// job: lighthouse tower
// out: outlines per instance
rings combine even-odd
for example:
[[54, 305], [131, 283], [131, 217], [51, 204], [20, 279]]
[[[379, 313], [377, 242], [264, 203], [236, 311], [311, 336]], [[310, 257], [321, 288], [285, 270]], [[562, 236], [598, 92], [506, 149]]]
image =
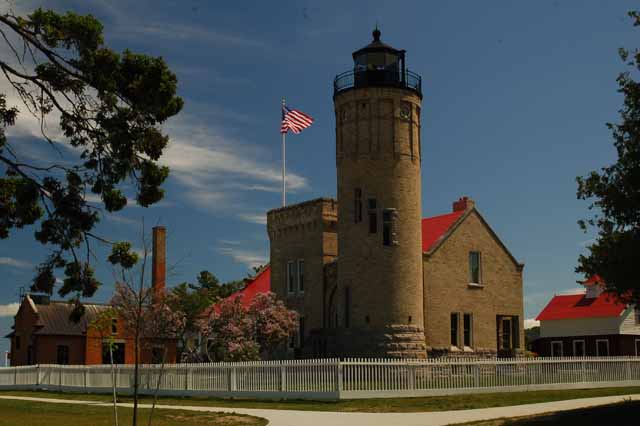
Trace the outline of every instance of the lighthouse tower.
[[421, 227], [421, 160], [420, 119], [422, 95], [420, 77], [406, 68], [405, 51], [396, 49], [382, 42], [380, 30], [375, 29], [372, 43], [353, 53], [354, 68], [337, 76], [334, 81], [334, 102], [336, 118], [336, 152], [338, 208], [338, 235], [337, 286], [343, 296], [336, 326], [345, 331], [340, 344], [343, 353], [353, 355], [407, 357], [422, 358], [426, 356], [424, 328]]

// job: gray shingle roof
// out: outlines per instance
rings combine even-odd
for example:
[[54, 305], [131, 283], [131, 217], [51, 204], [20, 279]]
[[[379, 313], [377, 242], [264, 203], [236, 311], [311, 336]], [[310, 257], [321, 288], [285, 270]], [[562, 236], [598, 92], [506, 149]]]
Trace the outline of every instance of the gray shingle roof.
[[36, 307], [38, 314], [38, 329], [34, 334], [43, 335], [85, 335], [88, 325], [98, 317], [100, 313], [109, 309], [109, 305], [85, 304], [85, 313], [80, 321], [76, 323], [70, 320], [70, 315], [75, 305], [66, 302], [58, 301], [52, 301], [48, 304], [38, 304]]

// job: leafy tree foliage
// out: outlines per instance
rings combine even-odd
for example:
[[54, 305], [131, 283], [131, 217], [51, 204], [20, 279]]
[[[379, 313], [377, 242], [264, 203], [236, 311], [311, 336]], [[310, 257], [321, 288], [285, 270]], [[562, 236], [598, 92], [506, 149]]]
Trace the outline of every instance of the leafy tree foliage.
[[[589, 225], [597, 230], [596, 242], [589, 247], [589, 253], [579, 257], [577, 271], [588, 276], [599, 275], [605, 283], [608, 290], [615, 292], [627, 301], [640, 302], [640, 282], [637, 277], [637, 266], [640, 262], [640, 83], [636, 79], [640, 70], [640, 50], [636, 49], [631, 52], [620, 48], [619, 55], [630, 69], [617, 77], [619, 91], [624, 97], [624, 102], [620, 112], [620, 123], [607, 125], [612, 132], [618, 159], [614, 164], [604, 167], [599, 171], [592, 171], [587, 177], [577, 177], [578, 188], [577, 195], [579, 199], [592, 200], [589, 209], [597, 212], [589, 219], [578, 223], [585, 231]], [[640, 26], [640, 12], [630, 12], [629, 16], [634, 20], [634, 26]]]
[[[53, 248], [50, 255], [39, 267], [32, 286], [34, 290], [50, 293], [54, 291], [56, 269], [64, 269], [65, 279], [58, 291], [61, 296], [72, 295], [77, 299], [92, 296], [100, 285], [89, 263], [93, 256], [92, 242], [114, 243], [95, 234], [94, 229], [100, 218], [99, 209], [86, 201], [89, 194], [99, 198], [107, 212], [120, 212], [127, 204], [124, 188], [132, 185], [138, 205], [146, 207], [163, 199], [164, 192], [161, 186], [170, 171], [157, 163], [169, 141], [159, 126], [182, 109], [183, 101], [176, 94], [177, 80], [162, 58], [155, 58], [126, 50], [119, 54], [105, 45], [102, 24], [91, 15], [82, 16], [71, 12], [60, 14], [50, 10], [37, 9], [27, 16], [0, 15], [0, 33], [10, 53], [0, 59], [0, 70], [21, 101], [21, 106], [9, 105], [7, 94], [0, 94], [0, 238], [8, 238], [12, 230], [36, 224], [35, 240]], [[40, 122], [41, 144], [51, 150], [51, 155], [32, 162], [19, 142], [7, 137], [7, 130], [25, 115]], [[131, 245], [115, 244], [113, 261], [125, 264], [135, 261], [129, 250]], [[52, 138], [48, 133], [48, 120], [56, 122], [62, 136]]]
[[220, 299], [224, 299], [239, 290], [243, 289], [245, 285], [245, 280], [234, 280], [224, 283], [220, 283], [219, 279], [213, 274], [206, 270], [205, 270], [200, 272], [197, 278], [197, 284], [187, 284], [189, 288], [197, 292], [208, 299], [210, 305], [211, 304]]
[[274, 293], [256, 295], [247, 309], [243, 306], [240, 298], [236, 297], [227, 298], [219, 303], [216, 309], [212, 310], [208, 319], [201, 324], [201, 333], [207, 340], [207, 355], [211, 361], [237, 361], [256, 360], [273, 356], [277, 348], [283, 345], [296, 330], [298, 321], [296, 312], [288, 309], [281, 300], [277, 299]]

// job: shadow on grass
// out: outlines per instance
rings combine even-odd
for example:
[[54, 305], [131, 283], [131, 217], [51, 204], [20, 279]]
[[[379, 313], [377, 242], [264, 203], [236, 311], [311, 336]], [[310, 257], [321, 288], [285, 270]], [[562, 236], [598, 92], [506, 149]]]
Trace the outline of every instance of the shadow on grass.
[[596, 407], [553, 413], [531, 417], [511, 419], [501, 419], [493, 421], [471, 423], [466, 426], [571, 426], [575, 425], [580, 426], [636, 426], [640, 425], [640, 401], [624, 401], [626, 402], [605, 406]]

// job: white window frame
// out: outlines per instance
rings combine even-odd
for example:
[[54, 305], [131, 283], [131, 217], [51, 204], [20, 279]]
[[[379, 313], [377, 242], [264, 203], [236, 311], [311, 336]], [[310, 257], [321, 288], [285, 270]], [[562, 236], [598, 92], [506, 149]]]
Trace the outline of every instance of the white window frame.
[[553, 348], [554, 348], [554, 344], [559, 344], [560, 346], [560, 356], [558, 357], [563, 357], [564, 355], [563, 341], [551, 341], [551, 356], [553, 357], [557, 357], [554, 352], [555, 352]]
[[[597, 339], [596, 342], [596, 355], [600, 357], [601, 356], [609, 356], [610, 352], [610, 347], [609, 340], [607, 339]], [[601, 342], [606, 342], [607, 346], [607, 354], [605, 355], [601, 355], [599, 352], [599, 343]]]
[[[573, 340], [572, 344], [573, 348], [573, 356], [576, 357], [576, 356], [585, 357], [586, 355], [586, 341], [583, 339], [575, 339], [577, 340]], [[582, 343], [583, 347], [583, 351], [582, 355], [576, 355], [576, 343]]]
[[297, 285], [297, 275], [295, 270], [293, 272], [293, 280], [294, 278], [293, 286], [291, 286], [291, 273], [293, 268], [294, 270], [297, 262], [293, 261], [288, 261], [286, 264], [286, 278], [287, 294], [291, 295], [296, 293]]
[[[304, 267], [305, 263], [304, 259], [299, 259], [297, 260], [296, 271], [296, 288], [299, 294], [304, 294], [304, 285], [306, 284], [304, 280]], [[302, 268], [301, 267], [302, 264]], [[302, 269], [302, 273], [301, 272]]]

